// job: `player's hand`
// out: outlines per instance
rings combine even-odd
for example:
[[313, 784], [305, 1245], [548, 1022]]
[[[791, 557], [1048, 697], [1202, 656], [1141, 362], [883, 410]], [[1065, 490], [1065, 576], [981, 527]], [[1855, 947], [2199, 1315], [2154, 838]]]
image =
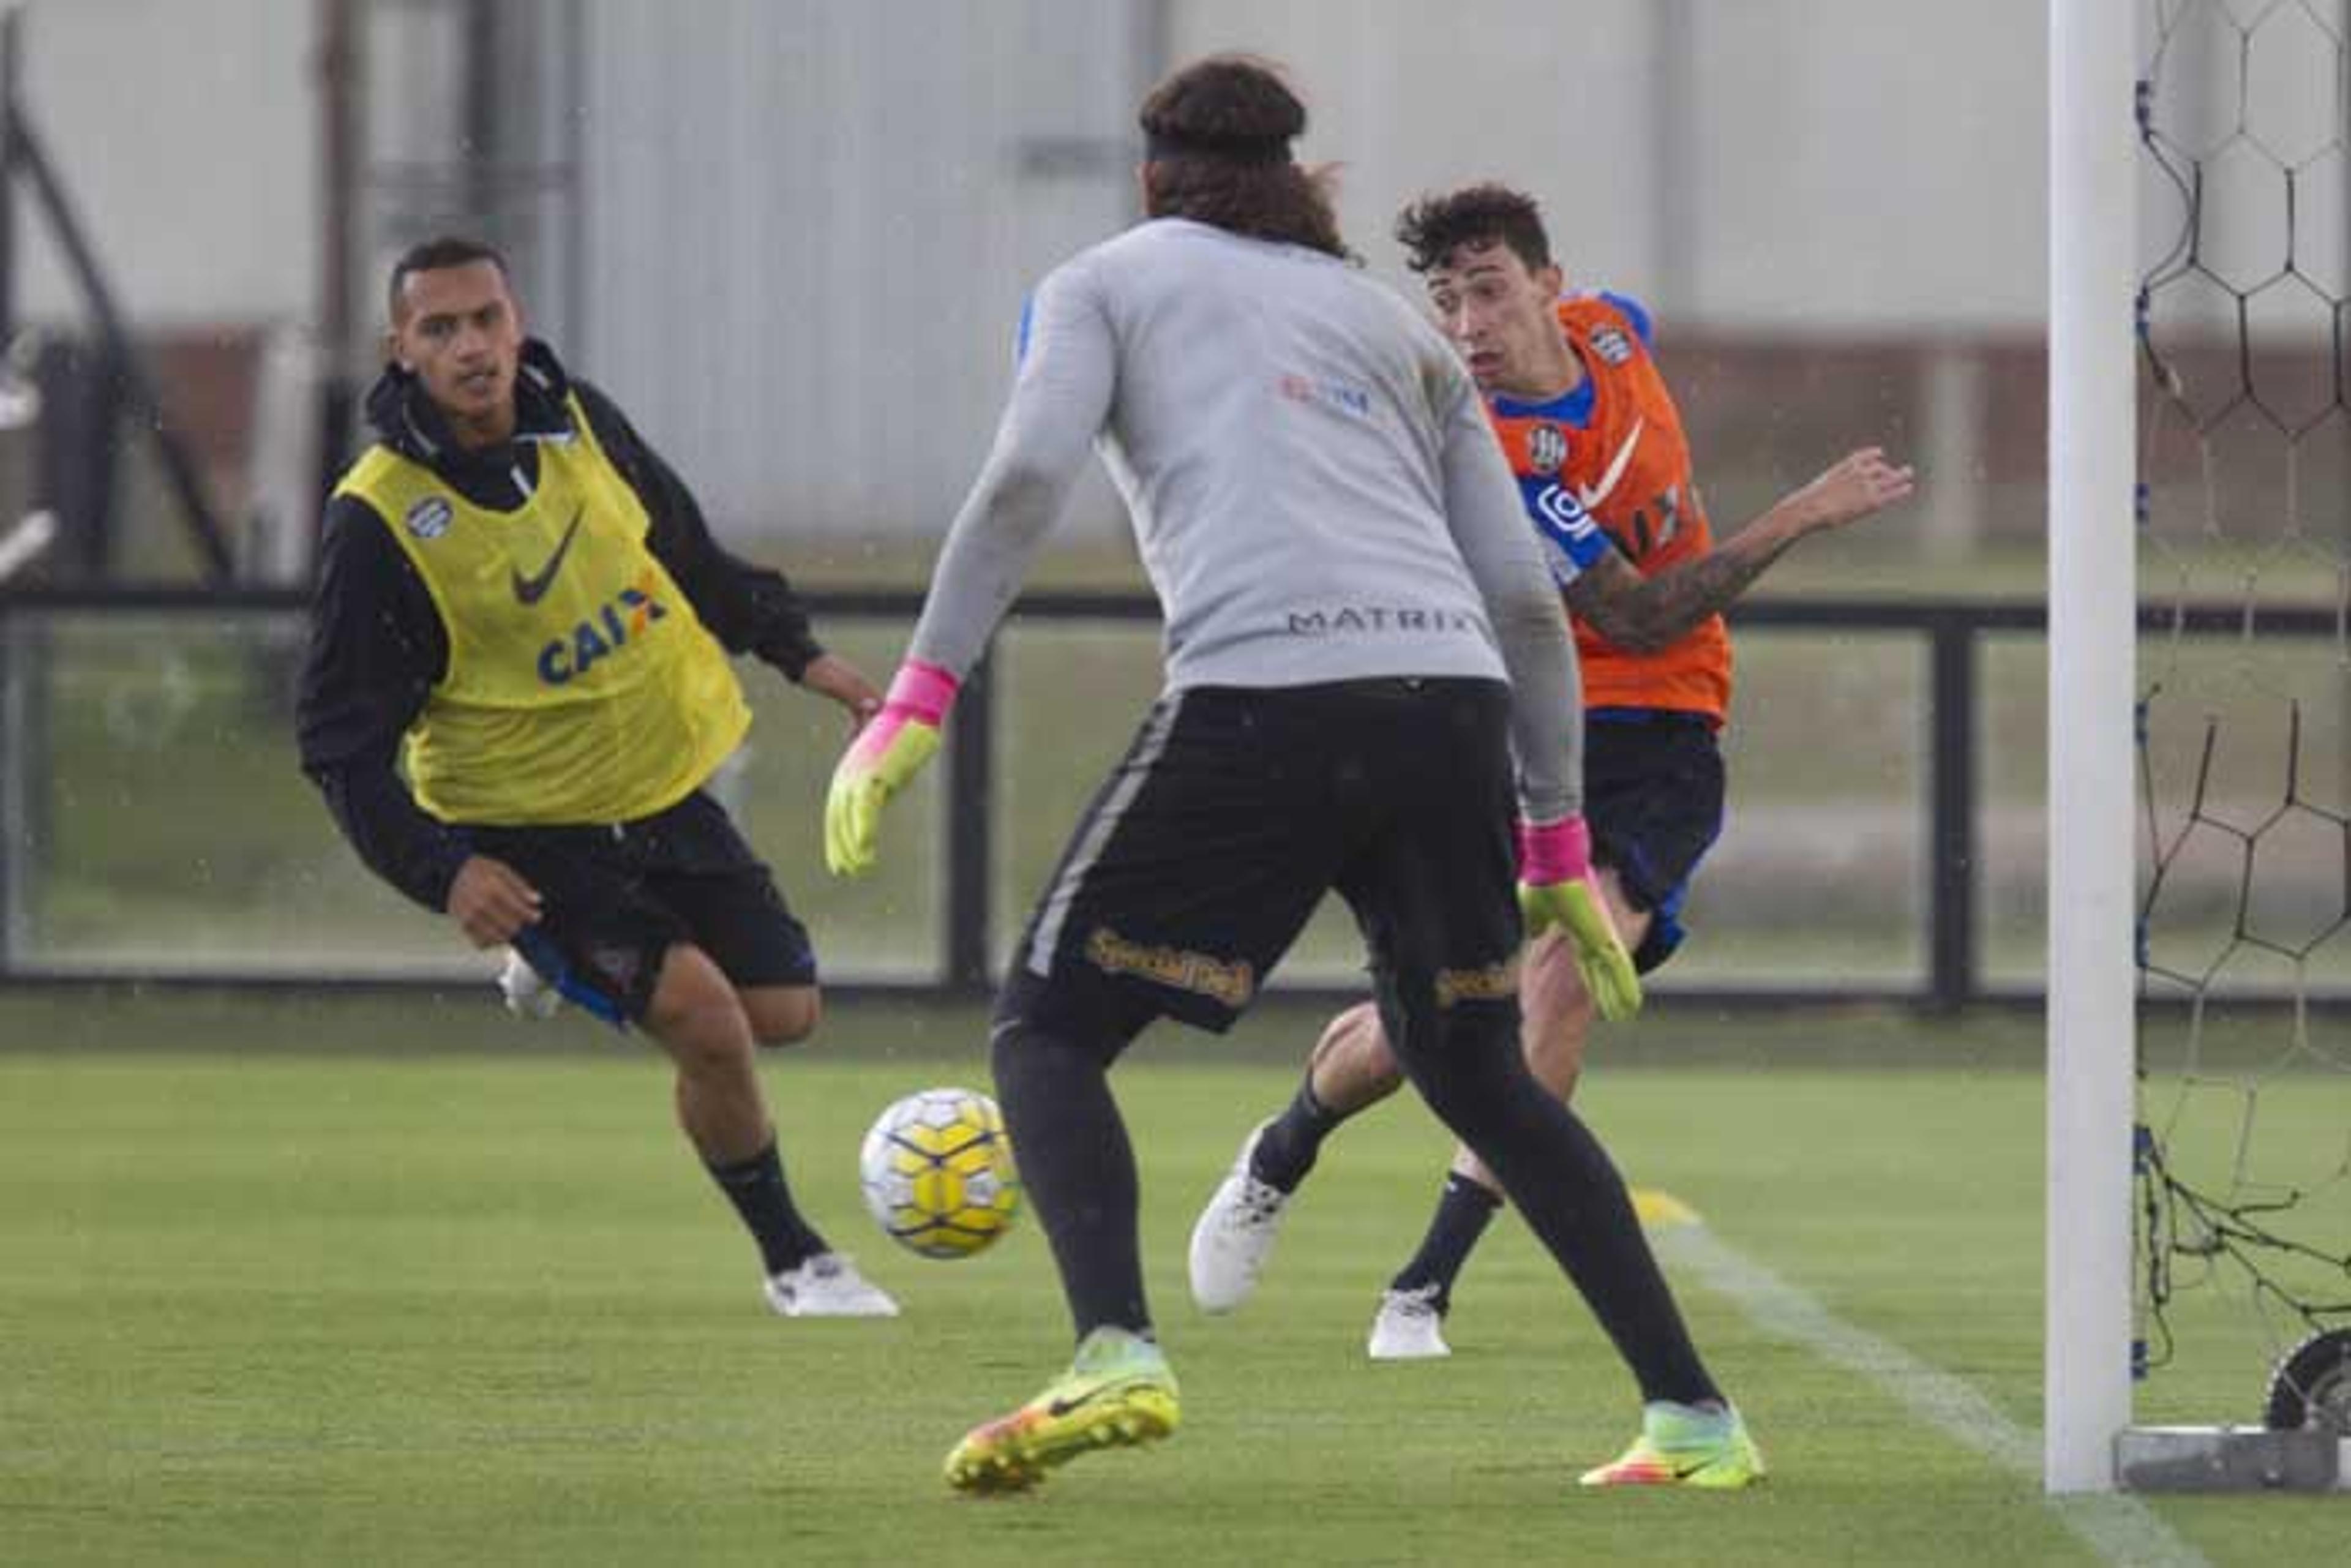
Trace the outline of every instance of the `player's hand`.
[[1806, 531], [1839, 527], [1859, 520], [1910, 497], [1915, 491], [1915, 471], [1910, 465], [1896, 465], [1887, 459], [1882, 448], [1873, 446], [1857, 450], [1827, 469], [1789, 498], [1799, 510]]
[[801, 673], [800, 685], [835, 701], [848, 712], [852, 735], [878, 715], [884, 703], [884, 695], [854, 664], [829, 652], [811, 661]]
[[1601, 1017], [1611, 1021], [1630, 1018], [1639, 1010], [1643, 998], [1641, 983], [1631, 956], [1615, 929], [1604, 895], [1591, 868], [1588, 828], [1580, 815], [1552, 822], [1519, 824], [1520, 879], [1518, 893], [1529, 938], [1555, 926], [1564, 931], [1573, 944], [1579, 974]]
[[452, 882], [446, 900], [446, 912], [476, 947], [486, 948], [509, 942], [516, 933], [538, 922], [542, 912], [541, 898], [537, 889], [507, 863], [477, 853], [464, 861]]
[[881, 810], [889, 798], [903, 789], [939, 748], [941, 724], [960, 684], [956, 676], [936, 666], [910, 659], [900, 667], [878, 712], [855, 737], [834, 770], [826, 802], [825, 841], [827, 866], [837, 875], [861, 875], [875, 863]]

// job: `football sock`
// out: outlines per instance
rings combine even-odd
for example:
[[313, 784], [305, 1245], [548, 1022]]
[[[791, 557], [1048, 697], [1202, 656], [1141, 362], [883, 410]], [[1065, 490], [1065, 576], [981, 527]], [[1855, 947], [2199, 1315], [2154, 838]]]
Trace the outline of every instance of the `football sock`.
[[1250, 1163], [1253, 1175], [1283, 1192], [1292, 1192], [1314, 1166], [1322, 1141], [1345, 1119], [1325, 1108], [1313, 1093], [1311, 1070], [1290, 1103], [1259, 1134]]
[[1450, 1291], [1468, 1259], [1501, 1205], [1501, 1197], [1458, 1172], [1448, 1173], [1427, 1230], [1416, 1253], [1391, 1282], [1391, 1289], [1402, 1291], [1437, 1288], [1432, 1303], [1441, 1314], [1449, 1308]]
[[757, 1241], [768, 1273], [771, 1276], [797, 1267], [810, 1257], [830, 1250], [823, 1239], [807, 1222], [794, 1205], [782, 1169], [777, 1144], [772, 1137], [760, 1152], [745, 1160], [725, 1166], [705, 1164], [707, 1171], [732, 1204]]
[[1028, 1201], [1050, 1243], [1079, 1339], [1105, 1325], [1148, 1336], [1151, 1329], [1139, 1257], [1138, 1185], [1134, 1157], [1100, 1055], [1011, 1019], [997, 1025], [991, 1052], [998, 1096]]
[[1543, 1172], [1514, 1185], [1511, 1194], [1532, 1228], [1564, 1267], [1635, 1375], [1646, 1400], [1672, 1400], [1691, 1406], [1723, 1397], [1700, 1361], [1678, 1309], [1638, 1223], [1621, 1176], [1598, 1140], [1569, 1108], [1538, 1090], [1531, 1101], [1566, 1124], [1548, 1140]]

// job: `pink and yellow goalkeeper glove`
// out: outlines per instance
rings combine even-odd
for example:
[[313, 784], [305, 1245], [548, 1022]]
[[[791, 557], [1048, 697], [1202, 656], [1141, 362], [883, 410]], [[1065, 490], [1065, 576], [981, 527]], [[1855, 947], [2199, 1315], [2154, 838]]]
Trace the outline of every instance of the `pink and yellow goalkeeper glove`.
[[861, 875], [875, 864], [880, 818], [883, 804], [909, 782], [940, 747], [940, 727], [959, 686], [958, 679], [942, 668], [908, 659], [894, 674], [881, 709], [861, 730], [837, 765], [830, 784], [825, 814], [825, 847], [828, 868], [837, 875]]
[[1604, 898], [1591, 869], [1589, 832], [1583, 819], [1578, 815], [1546, 823], [1520, 822], [1518, 829], [1520, 868], [1519, 897], [1529, 939], [1553, 926], [1563, 928], [1573, 945], [1579, 973], [1603, 1019], [1616, 1020], [1633, 1017], [1642, 1004], [1642, 986], [1633, 960], [1614, 926]]

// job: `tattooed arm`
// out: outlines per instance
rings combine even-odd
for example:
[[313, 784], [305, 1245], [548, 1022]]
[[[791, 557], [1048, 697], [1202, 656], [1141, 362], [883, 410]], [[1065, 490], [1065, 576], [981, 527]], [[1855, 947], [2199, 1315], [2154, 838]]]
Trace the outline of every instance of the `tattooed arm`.
[[1813, 532], [1851, 524], [1910, 496], [1915, 485], [1913, 469], [1890, 464], [1879, 448], [1855, 451], [1703, 556], [1645, 579], [1621, 554], [1610, 549], [1564, 591], [1569, 610], [1610, 643], [1632, 653], [1654, 653], [1667, 646], [1734, 601], [1797, 540]]

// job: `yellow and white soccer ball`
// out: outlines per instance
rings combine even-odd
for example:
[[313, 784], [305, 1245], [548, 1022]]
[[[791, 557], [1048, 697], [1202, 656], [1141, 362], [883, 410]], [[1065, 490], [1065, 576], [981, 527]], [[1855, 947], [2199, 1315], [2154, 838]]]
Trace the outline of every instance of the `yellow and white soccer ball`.
[[988, 1096], [967, 1088], [935, 1088], [911, 1093], [885, 1108], [865, 1136], [860, 1155], [863, 1200], [878, 1225], [897, 1242], [925, 1257], [946, 1260], [971, 1256], [989, 1247], [1009, 1228], [1019, 1208], [1019, 1182], [998, 1106]]

